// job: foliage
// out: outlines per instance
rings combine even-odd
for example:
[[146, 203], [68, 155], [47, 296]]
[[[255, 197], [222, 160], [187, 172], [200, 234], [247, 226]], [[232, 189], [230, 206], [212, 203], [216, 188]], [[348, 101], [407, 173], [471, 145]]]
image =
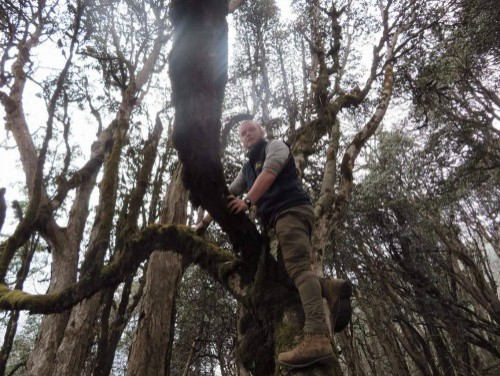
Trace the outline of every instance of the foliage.
[[184, 375], [185, 370], [189, 369], [191, 374], [204, 375], [214, 375], [217, 368], [224, 368], [221, 374], [232, 375], [236, 373], [237, 365], [235, 357], [235, 348], [237, 341], [237, 304], [220, 285], [214, 283], [207, 279], [205, 274], [197, 268], [191, 268], [186, 271], [177, 298], [176, 313], [176, 330], [172, 352], [171, 375]]

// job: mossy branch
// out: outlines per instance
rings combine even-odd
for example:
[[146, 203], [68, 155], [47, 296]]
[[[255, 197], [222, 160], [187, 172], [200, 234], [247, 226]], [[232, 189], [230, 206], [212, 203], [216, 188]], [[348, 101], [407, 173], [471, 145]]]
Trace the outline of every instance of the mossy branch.
[[234, 255], [195, 235], [192, 229], [186, 226], [178, 225], [163, 225], [155, 224], [147, 227], [131, 236], [125, 244], [124, 252], [114, 261], [105, 266], [99, 272], [94, 270], [82, 276], [78, 282], [56, 293], [37, 295], [32, 295], [20, 290], [10, 290], [6, 284], [0, 284], [0, 309], [11, 310], [27, 310], [33, 313], [40, 313], [44, 314], [60, 312], [68, 309], [103, 289], [120, 283], [131, 273], [135, 271], [144, 260], [155, 250], [168, 250], [183, 254], [192, 262], [198, 265], [216, 280], [227, 285], [230, 278], [235, 276], [232, 272], [236, 259]]

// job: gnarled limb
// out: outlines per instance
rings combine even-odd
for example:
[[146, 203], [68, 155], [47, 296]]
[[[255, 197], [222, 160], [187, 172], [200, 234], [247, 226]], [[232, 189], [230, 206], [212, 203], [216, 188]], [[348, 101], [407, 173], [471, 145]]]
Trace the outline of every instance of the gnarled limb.
[[167, 249], [185, 255], [189, 260], [198, 265], [217, 281], [231, 286], [230, 290], [236, 296], [241, 296], [241, 292], [236, 288], [240, 286], [234, 283], [239, 277], [239, 272], [233, 270], [234, 255], [195, 235], [191, 228], [179, 225], [150, 225], [129, 238], [125, 245], [124, 251], [118, 258], [101, 269], [88, 274], [83, 274], [81, 279], [76, 283], [56, 293], [41, 295], [28, 294], [22, 291], [9, 289], [5, 284], [0, 285], [0, 308], [8, 310], [27, 310], [33, 313], [49, 313], [62, 312], [106, 287], [115, 285], [123, 281], [125, 277], [138, 268], [141, 263], [155, 250]]

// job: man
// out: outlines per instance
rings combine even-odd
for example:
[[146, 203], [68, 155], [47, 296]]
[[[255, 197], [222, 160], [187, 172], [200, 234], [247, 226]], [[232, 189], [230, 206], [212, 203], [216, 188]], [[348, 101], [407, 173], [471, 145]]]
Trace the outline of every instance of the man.
[[[229, 188], [230, 193], [228, 208], [232, 213], [240, 213], [255, 205], [258, 213], [267, 229], [274, 228], [278, 239], [286, 270], [293, 281], [299, 293], [305, 314], [304, 339], [294, 350], [278, 354], [278, 362], [286, 366], [295, 368], [307, 366], [317, 362], [327, 361], [334, 356], [329, 336], [329, 331], [325, 321], [322, 298], [326, 299], [330, 310], [332, 330], [339, 332], [347, 326], [352, 312], [350, 301], [351, 287], [347, 281], [335, 279], [319, 278], [313, 271], [310, 263], [311, 243], [311, 235], [314, 224], [314, 214], [310, 199], [299, 182], [293, 157], [288, 146], [280, 140], [267, 141], [262, 127], [254, 121], [244, 121], [239, 128], [240, 141], [248, 151], [248, 159]], [[213, 218], [208, 214], [196, 227], [196, 232], [203, 232]], [[248, 192], [244, 199], [237, 198], [246, 191]]]

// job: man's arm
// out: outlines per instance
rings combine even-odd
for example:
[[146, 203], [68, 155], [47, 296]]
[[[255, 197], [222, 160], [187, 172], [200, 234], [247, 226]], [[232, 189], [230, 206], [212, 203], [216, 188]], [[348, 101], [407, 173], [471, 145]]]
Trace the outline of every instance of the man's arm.
[[[234, 181], [230, 184], [229, 189], [230, 194], [231, 192], [231, 197], [237, 196], [243, 194], [246, 188], [246, 180], [241, 169]], [[206, 229], [210, 224], [213, 220], [213, 218], [208, 212], [205, 217], [195, 226], [195, 232], [200, 235], [204, 233]]]
[[234, 180], [230, 185], [228, 189], [231, 194], [231, 195], [238, 196], [244, 193], [247, 188], [247, 185], [246, 180], [243, 173], [243, 169], [240, 169], [240, 170], [237, 176]]
[[[259, 175], [247, 195], [246, 198], [250, 200], [254, 206], [267, 191], [275, 181], [277, 176], [281, 171], [285, 165], [290, 154], [288, 146], [283, 142], [279, 140], [275, 140], [270, 142], [266, 151], [266, 158], [263, 165], [263, 170]], [[229, 210], [234, 213], [239, 213], [246, 210], [248, 208], [246, 203], [242, 200], [230, 196], [229, 198], [230, 202], [228, 206]]]
[[[272, 172], [266, 170], [261, 172], [254, 183], [246, 198], [250, 200], [252, 204], [255, 204], [265, 193], [271, 186], [276, 179], [276, 175]], [[239, 213], [248, 209], [248, 205], [242, 200], [234, 196], [230, 196], [227, 198], [231, 201], [228, 206], [229, 210], [234, 213]]]

